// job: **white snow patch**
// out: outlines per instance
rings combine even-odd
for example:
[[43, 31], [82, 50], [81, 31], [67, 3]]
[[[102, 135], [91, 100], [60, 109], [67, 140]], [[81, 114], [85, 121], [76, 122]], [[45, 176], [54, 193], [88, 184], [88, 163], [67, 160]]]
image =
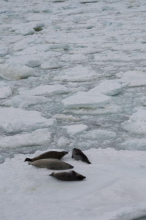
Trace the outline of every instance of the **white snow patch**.
[[17, 134], [13, 136], [9, 136], [1, 137], [0, 138], [1, 147], [4, 148], [13, 148], [29, 146], [37, 146], [42, 145], [46, 143], [50, 142], [51, 137], [51, 133], [47, 130], [49, 129], [39, 129], [30, 133], [27, 133]]
[[79, 81], [77, 82], [88, 81], [93, 80], [98, 77], [98, 74], [90, 67], [84, 67], [79, 65], [73, 68], [70, 68], [66, 70], [63, 70], [59, 75], [54, 77], [53, 80], [62, 81], [70, 81], [74, 82]]
[[28, 111], [20, 109], [12, 108], [13, 107], [9, 107], [7, 108], [0, 108], [0, 126], [5, 132], [10, 133], [8, 132], [18, 133], [24, 131], [30, 131], [35, 130], [39, 128], [45, 128], [53, 125], [54, 121], [53, 119], [47, 119], [41, 116], [41, 113], [36, 111]]
[[122, 123], [121, 125], [123, 129], [132, 133], [139, 134], [146, 134], [146, 109], [141, 107], [139, 107], [134, 109], [135, 113], [131, 116], [130, 116], [129, 120]]
[[11, 87], [7, 86], [8, 87], [0, 87], [0, 99], [4, 99], [12, 95], [12, 91]]
[[89, 128], [87, 127], [89, 126], [82, 124], [76, 124], [78, 125], [74, 125], [64, 126], [62, 127], [66, 129], [68, 134], [73, 135], [77, 135], [75, 134], [81, 133]]

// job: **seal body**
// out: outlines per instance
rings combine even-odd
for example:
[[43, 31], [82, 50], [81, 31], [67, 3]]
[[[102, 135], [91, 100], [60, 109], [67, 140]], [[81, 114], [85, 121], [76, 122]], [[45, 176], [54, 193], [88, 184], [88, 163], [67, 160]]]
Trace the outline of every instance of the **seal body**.
[[27, 161], [32, 162], [37, 160], [51, 158], [60, 159], [67, 154], [69, 153], [66, 151], [56, 152], [58, 151], [48, 151], [50, 152], [46, 152], [38, 156], [31, 159], [30, 158], [26, 158], [25, 161]]
[[73, 167], [73, 166], [69, 164], [64, 162], [57, 159], [40, 159], [42, 160], [37, 160], [33, 162], [30, 162], [29, 164], [39, 168], [44, 168], [56, 170], [61, 170], [72, 169]]
[[54, 173], [54, 171], [51, 175], [50, 173], [50, 176], [54, 177], [59, 180], [66, 181], [80, 181], [86, 178], [86, 177], [74, 171], [69, 171], [71, 172], [62, 172]]
[[76, 160], [80, 160], [89, 164], [91, 164], [91, 163], [88, 159], [87, 157], [80, 149], [74, 148], [72, 152], [72, 158], [74, 158]]

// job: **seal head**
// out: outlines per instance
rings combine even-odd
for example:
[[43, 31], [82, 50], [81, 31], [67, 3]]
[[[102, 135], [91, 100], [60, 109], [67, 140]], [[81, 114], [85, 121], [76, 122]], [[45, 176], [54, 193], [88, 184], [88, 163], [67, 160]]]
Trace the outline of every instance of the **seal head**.
[[74, 158], [76, 160], [80, 160], [89, 164], [91, 164], [91, 163], [87, 157], [80, 149], [74, 148], [72, 152], [72, 158]]

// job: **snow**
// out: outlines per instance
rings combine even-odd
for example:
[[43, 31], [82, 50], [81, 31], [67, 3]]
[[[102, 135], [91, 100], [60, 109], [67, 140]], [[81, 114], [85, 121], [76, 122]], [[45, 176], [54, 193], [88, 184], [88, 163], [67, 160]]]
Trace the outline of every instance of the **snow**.
[[129, 120], [124, 122], [121, 124], [122, 128], [131, 133], [140, 134], [146, 134], [146, 109], [141, 107], [138, 107], [134, 109], [135, 113], [134, 112], [132, 116], [130, 116]]
[[41, 116], [40, 112], [34, 111], [28, 111], [20, 109], [12, 108], [14, 107], [10, 107], [8, 108], [0, 108], [0, 128], [2, 128], [5, 132], [10, 133], [10, 132], [15, 133], [17, 133], [23, 131], [27, 131], [27, 132], [35, 130], [39, 128], [45, 128], [53, 125], [54, 121], [53, 119], [45, 119], [45, 118]]
[[62, 85], [57, 84], [55, 85], [42, 85], [30, 90], [29, 90], [26, 88], [21, 88], [19, 91], [20, 94], [23, 95], [31, 95], [36, 96], [51, 95], [59, 94], [63, 93], [67, 93], [69, 91], [66, 87]]
[[[7, 159], [0, 167], [0, 192], [2, 201], [1, 206], [1, 218], [14, 220], [18, 218], [25, 220], [26, 218], [40, 220], [45, 220], [46, 216], [53, 220], [58, 219], [68, 219], [72, 220], [91, 219], [109, 220], [114, 219], [122, 220], [129, 219], [133, 219], [146, 214], [145, 206], [146, 202], [145, 192], [146, 190], [146, 181], [145, 177], [146, 165], [146, 152], [128, 151], [117, 151], [109, 148], [107, 149], [91, 149], [84, 152], [88, 157], [92, 163], [89, 165], [71, 158], [71, 154], [66, 155], [62, 160], [73, 165], [76, 172], [80, 173], [86, 177], [85, 181], [77, 182], [65, 182], [57, 180], [48, 175], [53, 171], [46, 169], [39, 169], [29, 165], [23, 161], [27, 157], [35, 157], [36, 155], [25, 155], [21, 154], [17, 155], [12, 159]], [[41, 209], [41, 213], [37, 211]]]
[[80, 133], [86, 130], [87, 130], [88, 126], [83, 124], [78, 124], [74, 125], [64, 126], [62, 127], [66, 129], [68, 134], [71, 135], [75, 135]]
[[25, 133], [17, 134], [13, 136], [9, 136], [1, 137], [0, 140], [2, 149], [3, 148], [18, 148], [26, 146], [30, 147], [31, 146], [37, 146], [42, 145], [46, 143], [49, 143], [51, 138], [51, 133], [47, 130], [49, 129], [39, 129], [30, 133]]

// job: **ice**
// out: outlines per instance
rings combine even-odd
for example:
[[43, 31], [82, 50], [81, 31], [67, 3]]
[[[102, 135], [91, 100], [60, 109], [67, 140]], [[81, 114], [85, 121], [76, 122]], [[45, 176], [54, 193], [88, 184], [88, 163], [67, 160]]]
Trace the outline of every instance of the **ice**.
[[74, 117], [71, 115], [59, 114], [57, 114], [53, 116], [54, 119], [61, 120], [74, 121], [79, 121], [80, 119], [76, 117]]
[[[66, 155], [62, 160], [73, 165], [75, 171], [86, 176], [86, 180], [79, 182], [64, 182], [54, 179], [48, 175], [53, 172], [46, 169], [37, 169], [23, 162], [27, 156], [31, 158], [37, 155], [17, 155], [12, 159], [7, 159], [0, 167], [0, 192], [2, 201], [1, 206], [1, 217], [4, 219], [9, 219], [13, 220], [18, 219], [21, 215], [21, 220], [25, 220], [26, 218], [38, 220], [45, 220], [46, 216], [52, 220], [58, 219], [58, 215], [60, 220], [65, 219], [76, 220], [88, 219], [97, 220], [98, 217], [101, 220], [107, 220], [116, 219], [121, 220], [138, 218], [138, 216], [146, 215], [146, 199], [145, 195], [146, 187], [145, 173], [146, 167], [146, 152], [128, 151], [117, 151], [113, 149], [91, 149], [84, 152], [93, 164], [89, 165], [71, 158], [71, 154]], [[42, 212], [38, 212], [38, 210], [42, 210]], [[39, 152], [40, 154], [44, 152]]]
[[121, 143], [120, 146], [122, 149], [134, 150], [145, 151], [146, 149], [146, 139], [144, 138], [140, 139], [132, 138], [134, 139], [126, 140], [124, 141], [126, 142]]
[[25, 133], [17, 134], [13, 136], [10, 136], [0, 137], [1, 147], [4, 148], [19, 148], [24, 147], [37, 146], [42, 145], [46, 143], [49, 143], [51, 139], [51, 134], [48, 129], [39, 129], [30, 133]]
[[32, 105], [41, 104], [41, 103], [45, 103], [49, 100], [48, 99], [42, 96], [36, 97], [37, 96], [25, 95], [16, 95], [18, 96], [14, 96], [11, 100], [10, 98], [9, 100], [2, 103], [3, 106], [11, 106], [15, 108], [26, 108]]
[[26, 66], [21, 66], [19, 65], [15, 66], [4, 64], [2, 65], [1, 63], [0, 68], [0, 75], [1, 75], [9, 79], [14, 80], [18, 80], [27, 78], [31, 76], [37, 76], [37, 75], [33, 69]]
[[41, 67], [43, 69], [55, 69], [63, 67], [62, 66], [62, 64], [58, 62], [59, 61], [55, 58], [52, 58], [42, 64]]
[[41, 113], [36, 111], [28, 111], [20, 109], [12, 108], [14, 107], [11, 107], [7, 108], [0, 108], [0, 128], [2, 128], [5, 132], [10, 133], [18, 133], [23, 131], [27, 131], [27, 132], [35, 130], [39, 128], [46, 128], [53, 125], [54, 121], [53, 119], [47, 119], [41, 116]]
[[4, 99], [12, 95], [12, 91], [11, 87], [7, 86], [3, 86], [5, 87], [0, 87], [0, 99]]
[[63, 147], [67, 146], [72, 142], [70, 140], [64, 137], [60, 137], [57, 143], [57, 144], [59, 147]]
[[78, 66], [72, 68], [66, 69], [68, 70], [63, 70], [59, 75], [54, 77], [54, 80], [61, 81], [66, 81], [77, 82], [88, 81], [96, 79], [98, 76], [98, 74], [90, 67], [86, 67], [78, 65]]
[[0, 57], [5, 57], [3, 56], [7, 55], [8, 51], [8, 48], [2, 47], [0, 45]]
[[127, 84], [125, 85], [121, 83], [116, 80], [106, 80], [102, 81], [99, 85], [94, 88], [90, 90], [90, 92], [97, 93], [97, 92], [102, 93], [102, 94], [111, 96], [116, 95], [122, 91], [122, 90]]
[[38, 60], [31, 60], [29, 61], [25, 64], [26, 66], [34, 68], [35, 67], [39, 67], [41, 64], [42, 63]]
[[140, 134], [146, 134], [146, 109], [141, 107], [138, 107], [134, 109], [135, 113], [131, 116], [130, 116], [129, 120], [122, 123], [121, 125], [123, 129], [131, 133]]
[[30, 90], [29, 90], [26, 88], [21, 88], [19, 91], [20, 94], [23, 95], [41, 96], [46, 95], [52, 95], [66, 93], [70, 90], [68, 89], [64, 86], [62, 85], [56, 84], [54, 85], [42, 85]]
[[74, 125], [64, 126], [62, 127], [66, 129], [68, 134], [73, 135], [75, 135], [81, 133], [86, 130], [87, 130], [88, 126], [83, 124], [78, 124]]
[[117, 77], [120, 78], [121, 81], [127, 83], [128, 83], [129, 88], [130, 87], [145, 86], [146, 84], [146, 74], [145, 72], [135, 71], [128, 71], [126, 72], [122, 72], [117, 74]]
[[104, 106], [111, 101], [111, 98], [102, 94], [99, 93], [99, 94], [87, 92], [79, 92], [74, 95], [67, 98], [62, 101], [66, 109], [67, 108], [69, 109], [72, 108], [76, 109], [81, 108], [95, 108]]
[[116, 133], [114, 132], [110, 132], [112, 131], [97, 129], [99, 130], [94, 130], [86, 132], [81, 137], [89, 139], [104, 139], [102, 140], [114, 138], [116, 137]]

